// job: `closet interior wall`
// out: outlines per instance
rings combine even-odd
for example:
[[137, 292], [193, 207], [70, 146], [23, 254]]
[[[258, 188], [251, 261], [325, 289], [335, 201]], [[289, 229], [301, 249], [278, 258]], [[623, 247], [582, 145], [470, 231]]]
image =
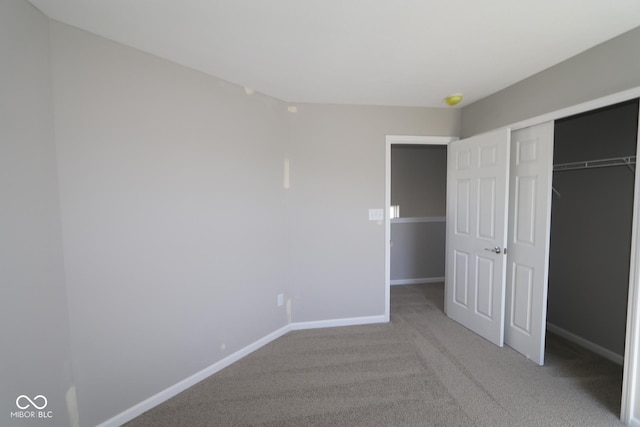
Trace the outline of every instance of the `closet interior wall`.
[[[547, 323], [552, 328], [559, 329], [622, 357], [624, 350], [631, 239], [635, 165], [622, 165], [606, 167], [582, 167], [573, 170], [554, 170], [550, 251]], [[554, 165], [631, 156], [636, 156], [638, 122], [638, 99], [555, 121]]]

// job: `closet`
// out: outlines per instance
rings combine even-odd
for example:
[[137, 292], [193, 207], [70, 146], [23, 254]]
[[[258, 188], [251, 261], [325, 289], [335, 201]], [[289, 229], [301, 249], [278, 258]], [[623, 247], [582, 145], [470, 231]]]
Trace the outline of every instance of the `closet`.
[[547, 329], [585, 346], [618, 363], [622, 363], [624, 352], [634, 190], [635, 164], [638, 124], [638, 99], [555, 121], [554, 162], [548, 293]]

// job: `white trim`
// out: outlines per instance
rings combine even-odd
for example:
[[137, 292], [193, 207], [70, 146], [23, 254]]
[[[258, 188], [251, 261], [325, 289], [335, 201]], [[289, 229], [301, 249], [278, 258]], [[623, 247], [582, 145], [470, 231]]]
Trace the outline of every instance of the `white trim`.
[[263, 337], [230, 355], [148, 398], [98, 425], [98, 427], [118, 427], [132, 420], [147, 411], [159, 405], [210, 376], [218, 372], [243, 358], [253, 352], [292, 331], [321, 328], [381, 323], [387, 322], [384, 315], [337, 319], [319, 321], [292, 323], [281, 328]]
[[291, 325], [287, 325], [263, 337], [219, 361], [186, 378], [150, 397], [117, 415], [98, 425], [98, 427], [118, 427], [147, 411], [173, 397], [192, 386], [227, 367], [246, 356], [267, 344], [279, 338], [292, 330]]
[[440, 222], [446, 222], [446, 217], [407, 217], [405, 218], [395, 218], [390, 220], [392, 224], [403, 223], [417, 223]]
[[[639, 249], [640, 239], [640, 215], [639, 211], [640, 201], [640, 173], [635, 173], [635, 181], [633, 210], [632, 233], [627, 310], [627, 315], [623, 377], [622, 399], [620, 419], [627, 424], [640, 426], [640, 421], [634, 417], [636, 397], [638, 386], [638, 368], [640, 353], [640, 309], [639, 305], [640, 289], [640, 253]], [[640, 132], [639, 130], [636, 151], [640, 150]]]
[[412, 285], [416, 284], [420, 284], [435, 283], [444, 282], [445, 277], [432, 277], [430, 278], [426, 278], [404, 279], [400, 279], [390, 280], [390, 285], [393, 286]]
[[623, 356], [616, 353], [577, 335], [550, 323], [547, 323], [546, 328], [549, 332], [556, 334], [605, 358], [619, 365], [623, 366]]
[[390, 212], [391, 200], [391, 144], [433, 145], [446, 145], [459, 139], [458, 137], [444, 136], [419, 136], [397, 135], [387, 135], [385, 143], [385, 238], [385, 306], [384, 319], [388, 322], [390, 318], [390, 227], [391, 222], [388, 213]]
[[640, 427], [640, 419], [636, 418], [632, 416], [625, 424], [630, 427]]
[[387, 323], [388, 321], [384, 315], [379, 315], [377, 316], [372, 316], [352, 318], [348, 318], [324, 320], [292, 323], [290, 326], [292, 331], [297, 330], [302, 330], [337, 327], [382, 323]]

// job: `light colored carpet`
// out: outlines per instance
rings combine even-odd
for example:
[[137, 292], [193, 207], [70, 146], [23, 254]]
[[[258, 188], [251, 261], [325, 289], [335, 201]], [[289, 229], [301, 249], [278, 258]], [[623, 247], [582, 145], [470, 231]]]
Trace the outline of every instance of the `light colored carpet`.
[[443, 284], [392, 286], [391, 299], [391, 323], [292, 332], [135, 419], [128, 426], [479, 426], [620, 426], [619, 415], [622, 377], [622, 368], [558, 337], [548, 334], [545, 367], [539, 367], [508, 347], [498, 348], [447, 318], [443, 312]]

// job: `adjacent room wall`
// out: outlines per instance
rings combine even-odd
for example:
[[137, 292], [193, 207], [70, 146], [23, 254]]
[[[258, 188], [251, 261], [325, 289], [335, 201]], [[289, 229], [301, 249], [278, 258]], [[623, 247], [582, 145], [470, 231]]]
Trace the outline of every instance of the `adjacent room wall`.
[[459, 131], [459, 110], [415, 108], [299, 104], [297, 113], [289, 115], [291, 137], [291, 188], [290, 192], [291, 278], [294, 295], [292, 302], [294, 321], [303, 322], [358, 317], [381, 316], [385, 310], [385, 241], [384, 222], [368, 221], [369, 208], [383, 208], [385, 203], [385, 135], [398, 135], [457, 136]]
[[[62, 251], [60, 213], [54, 137], [48, 19], [25, 1], [1, 1], [0, 6], [0, 142], [0, 338], [0, 425], [39, 426], [44, 424], [62, 426], [75, 425], [76, 416]], [[11, 417], [11, 412], [20, 411], [15, 401], [21, 394], [33, 399], [40, 407], [45, 401], [35, 396], [42, 395], [48, 401], [43, 410], [50, 419], [23, 419]], [[19, 406], [26, 406], [29, 402], [22, 399]]]
[[447, 147], [435, 145], [414, 145], [394, 144], [391, 149], [391, 205], [400, 205], [400, 214], [401, 218], [420, 217], [439, 217], [446, 216], [446, 207]]
[[74, 368], [82, 426], [97, 425], [288, 324], [285, 306], [277, 307], [277, 293], [289, 295], [287, 258], [286, 195], [283, 186], [283, 157], [286, 146], [286, 106], [280, 101], [256, 93], [250, 96], [240, 87], [56, 22], [51, 23], [55, 120], [63, 233]]
[[408, 222], [391, 221], [390, 232], [392, 245], [390, 253], [390, 275], [391, 285], [398, 285], [437, 282], [444, 282], [445, 273], [446, 221], [442, 220]]
[[616, 38], [612, 39], [563, 62], [528, 78], [464, 108], [462, 115], [462, 136], [467, 137], [523, 120], [636, 87], [640, 86], [640, 26]]
[[390, 277], [392, 284], [401, 284], [442, 280], [445, 274], [446, 203], [447, 147], [432, 145], [408, 145], [396, 144], [391, 146], [391, 205], [400, 205], [400, 218], [391, 220], [390, 230], [391, 234]]

